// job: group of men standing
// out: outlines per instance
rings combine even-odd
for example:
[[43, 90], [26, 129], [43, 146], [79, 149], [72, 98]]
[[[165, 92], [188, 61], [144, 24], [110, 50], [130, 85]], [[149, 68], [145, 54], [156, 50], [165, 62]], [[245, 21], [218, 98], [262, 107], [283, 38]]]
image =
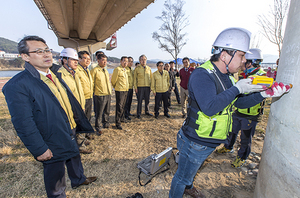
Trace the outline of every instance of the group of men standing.
[[[94, 104], [96, 135], [102, 135], [102, 128], [110, 128], [109, 116], [110, 112], [111, 102], [112, 87], [114, 88], [116, 100], [115, 123], [116, 129], [122, 130], [121, 123], [131, 119], [132, 114], [130, 113], [134, 88], [138, 99], [136, 117], [140, 120], [142, 109], [142, 102], [145, 101], [145, 115], [153, 116], [149, 110], [150, 91], [152, 91], [155, 97], [155, 105], [154, 110], [155, 118], [159, 118], [158, 117], [162, 101], [164, 105], [164, 116], [170, 117], [168, 112], [171, 105], [170, 95], [173, 89], [175, 93], [178, 103], [182, 105], [182, 113], [184, 118], [186, 114], [186, 100], [188, 96], [187, 88], [188, 78], [194, 68], [189, 67], [189, 58], [183, 58], [184, 67], [180, 71], [174, 70], [174, 62], [170, 62], [170, 66], [166, 65], [162, 62], [157, 62], [157, 71], [152, 74], [151, 68], [147, 64], [147, 58], [144, 54], [139, 57], [139, 63], [134, 70], [132, 69], [133, 61], [132, 57], [123, 56], [120, 61], [120, 65], [114, 69], [112, 76], [110, 81], [109, 73], [106, 68], [107, 64], [107, 56], [101, 51], [96, 52], [98, 65], [90, 70], [88, 68], [91, 62], [90, 54], [86, 51], [81, 51], [77, 53], [73, 48], [65, 48], [61, 53], [61, 67], [57, 66], [50, 69], [61, 74], [63, 79], [71, 90], [84, 111], [90, 122], [92, 111], [92, 104]], [[81, 153], [88, 154], [93, 151], [81, 147], [90, 144], [89, 140], [94, 138], [87, 133], [84, 140], [78, 142]], [[181, 99], [180, 101], [176, 80], [176, 76], [180, 76], [181, 81], [180, 86]], [[78, 139], [83, 136], [79, 134]]]
[[[159, 64], [159, 74], [154, 76], [162, 77], [168, 81], [167, 87], [164, 81], [159, 84], [152, 75], [150, 67], [146, 65], [147, 59], [145, 55], [140, 56], [140, 63], [135, 70], [131, 68], [133, 64], [133, 57], [121, 57], [120, 66], [114, 69], [111, 79], [106, 68], [107, 58], [105, 54], [100, 52], [96, 53], [98, 65], [89, 72], [88, 68], [91, 62], [90, 54], [86, 51], [77, 52], [71, 48], [65, 48], [60, 55], [61, 65], [53, 64], [52, 54], [44, 39], [37, 36], [26, 36], [18, 43], [18, 50], [25, 63], [25, 70], [21, 72], [8, 81], [2, 89], [12, 118], [12, 122], [18, 135], [35, 159], [43, 163], [44, 171], [44, 182], [48, 197], [66, 197], [65, 190], [66, 186], [65, 175], [65, 166], [67, 166], [68, 175], [71, 181], [71, 185], [74, 189], [81, 185], [87, 185], [95, 181], [98, 177], [85, 177], [79, 152], [91, 153], [80, 149], [80, 145], [89, 144], [88, 139], [94, 139], [90, 134], [95, 133], [90, 123], [93, 104], [96, 119], [95, 123], [96, 135], [102, 135], [101, 128], [109, 128], [109, 116], [112, 90], [111, 84], [115, 91], [116, 99], [116, 108], [115, 121], [117, 129], [122, 129], [121, 122], [126, 119], [130, 120], [130, 111], [134, 87], [138, 97], [137, 119], [141, 116], [142, 100], [145, 100], [145, 114], [150, 116], [149, 107], [150, 87], [152, 86], [156, 96], [165, 95], [169, 88], [169, 73], [162, 70], [163, 63]], [[78, 134], [85, 139], [78, 143]], [[165, 116], [170, 117], [166, 111]]]
[[[61, 53], [61, 66], [53, 64], [52, 54], [44, 39], [37, 36], [26, 36], [18, 44], [18, 50], [25, 63], [25, 70], [21, 72], [8, 81], [2, 90], [5, 96], [10, 113], [12, 122], [19, 137], [36, 160], [43, 163], [44, 171], [44, 182], [48, 197], [66, 197], [65, 165], [73, 188], [95, 182], [98, 177], [85, 177], [78, 148], [85, 142], [78, 143], [76, 134], [84, 134], [95, 133], [90, 123], [94, 103], [96, 135], [102, 135], [102, 128], [109, 128], [109, 117], [111, 101], [112, 85], [115, 91], [116, 103], [115, 123], [117, 129], [122, 129], [120, 122], [131, 119], [130, 110], [134, 88], [137, 95], [137, 119], [141, 118], [142, 101], [145, 100], [145, 115], [152, 116], [148, 109], [151, 90], [155, 97], [155, 118], [158, 118], [161, 101], [164, 105], [164, 116], [169, 117], [168, 110], [170, 106], [170, 93], [174, 90], [178, 103], [182, 103], [182, 117], [187, 117], [177, 135], [177, 148], [180, 150], [178, 168], [172, 181], [169, 198], [178, 198], [186, 194], [195, 198], [206, 197], [193, 186], [194, 177], [204, 161], [221, 143], [229, 142], [217, 152], [222, 153], [230, 152], [238, 132], [242, 128], [242, 137], [244, 141], [236, 159], [233, 163], [232, 167], [241, 167], [250, 152], [251, 138], [254, 134], [261, 103], [266, 97], [279, 97], [289, 91], [290, 87], [281, 83], [275, 83], [269, 88], [259, 85], [252, 85], [252, 78], [242, 79], [236, 83], [231, 75], [245, 66], [247, 76], [260, 73], [259, 64], [262, 60], [257, 49], [249, 51], [250, 32], [241, 28], [229, 28], [220, 33], [213, 45], [213, 55], [209, 61], [197, 68], [190, 67], [188, 58], [183, 59], [184, 68], [177, 72], [174, 68], [174, 62], [164, 65], [163, 61], [157, 63], [158, 70], [152, 74], [150, 67], [146, 65], [148, 59], [144, 54], [139, 57], [140, 64], [132, 70], [133, 58], [122, 56], [120, 66], [114, 69], [111, 79], [106, 68], [107, 56], [102, 52], [96, 52], [98, 65], [90, 71], [88, 67], [91, 61], [90, 53], [83, 51], [77, 52], [71, 48], [64, 49]], [[181, 101], [179, 97], [175, 76], [181, 77], [180, 88]], [[234, 123], [231, 122], [233, 105], [238, 108], [234, 116]], [[184, 110], [187, 96], [189, 97], [188, 111]], [[250, 130], [248, 124], [255, 121]], [[84, 138], [94, 139], [87, 134]], [[258, 56], [254, 57], [255, 51], [258, 52]]]
[[[158, 70], [152, 74], [151, 68], [147, 64], [147, 58], [144, 54], [139, 57], [139, 63], [133, 71], [133, 58], [125, 56], [121, 57], [120, 65], [114, 69], [110, 82], [109, 79], [109, 74], [106, 68], [107, 62], [107, 56], [103, 53], [98, 53], [97, 56], [98, 65], [91, 70], [88, 79], [88, 75], [84, 78], [80, 78], [82, 85], [86, 87], [86, 84], [91, 85], [91, 88], [86, 90], [88, 93], [83, 93], [90, 99], [90, 91], [94, 97], [95, 123], [96, 135], [102, 135], [102, 128], [109, 128], [109, 117], [112, 89], [111, 84], [115, 91], [116, 103], [115, 123], [116, 128], [122, 130], [121, 123], [131, 119], [132, 114], [130, 113], [134, 89], [138, 99], [136, 117], [140, 120], [142, 109], [142, 102], [145, 101], [145, 115], [153, 116], [149, 110], [150, 91], [152, 91], [155, 96], [155, 106], [154, 110], [155, 114], [155, 118], [158, 118], [161, 101], [164, 101], [164, 115], [169, 118], [168, 109], [171, 105], [170, 98], [171, 91], [174, 90], [179, 103], [180, 105], [180, 100], [176, 80], [177, 74], [183, 80], [180, 85], [183, 90], [181, 93], [185, 92], [185, 95], [181, 94], [181, 100], [185, 106], [185, 104], [188, 94], [186, 93], [188, 78], [193, 68], [189, 68], [189, 59], [185, 57], [185, 66], [179, 73], [174, 68], [174, 62], [170, 62], [171, 68], [165, 67], [163, 62], [158, 62], [157, 65]], [[86, 64], [85, 66], [86, 75], [89, 73]], [[91, 117], [89, 109], [87, 117]], [[185, 111], [183, 106], [183, 114], [185, 117]], [[80, 56], [83, 52], [79, 52], [79, 60]], [[87, 82], [89, 78], [92, 83]], [[80, 59], [79, 64], [82, 67]], [[87, 52], [84, 52], [87, 57]], [[80, 70], [83, 74], [83, 69]], [[183, 70], [188, 72], [181, 72]]]

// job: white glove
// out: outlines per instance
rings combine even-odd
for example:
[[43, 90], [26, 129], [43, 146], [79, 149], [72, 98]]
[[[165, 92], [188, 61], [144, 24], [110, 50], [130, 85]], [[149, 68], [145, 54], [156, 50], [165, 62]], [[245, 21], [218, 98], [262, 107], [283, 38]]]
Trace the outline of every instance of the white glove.
[[236, 86], [241, 94], [247, 93], [258, 92], [263, 91], [264, 89], [262, 85], [256, 85], [252, 84], [252, 79], [250, 78], [246, 78], [248, 79], [242, 79], [237, 82], [235, 86]]
[[288, 85], [284, 85], [284, 84], [280, 82], [279, 84], [276, 82], [271, 86], [272, 87], [262, 92], [261, 93], [262, 97], [266, 98], [267, 97], [279, 97], [283, 95], [285, 93], [289, 92], [289, 91], [291, 87]]

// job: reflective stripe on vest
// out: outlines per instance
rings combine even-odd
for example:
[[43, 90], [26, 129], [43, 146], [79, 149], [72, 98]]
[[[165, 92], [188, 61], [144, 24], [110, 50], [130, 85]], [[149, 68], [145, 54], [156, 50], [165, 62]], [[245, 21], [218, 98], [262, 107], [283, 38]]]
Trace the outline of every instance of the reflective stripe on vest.
[[[220, 140], [224, 140], [227, 138], [227, 134], [232, 131], [232, 111], [233, 105], [237, 98], [231, 102], [228, 106], [218, 113], [212, 116], [208, 116], [203, 113], [200, 109], [196, 101], [195, 101], [190, 98], [189, 99], [188, 115], [184, 125], [188, 125], [194, 129], [198, 136], [202, 138], [208, 138]], [[208, 71], [215, 81], [217, 90], [217, 94], [227, 89], [226, 87], [217, 74], [211, 62], [207, 61], [206, 63], [200, 66]], [[235, 80], [231, 75], [230, 78], [234, 86]], [[197, 109], [198, 111], [197, 113], [191, 109]], [[191, 120], [190, 118], [194, 118], [196, 121]]]
[[246, 115], [250, 115], [255, 116], [259, 114], [261, 110], [261, 103], [258, 104], [252, 107], [244, 109], [239, 109], [238, 107], [237, 111], [241, 113]]
[[[237, 109], [237, 111], [243, 114], [248, 115], [254, 116], [259, 115], [262, 111], [261, 107], [262, 109], [262, 103], [259, 103], [252, 107], [244, 109]], [[260, 69], [256, 71], [256, 72], [249, 76], [257, 75], [261, 76], [267, 73], [263, 71], [261, 67]]]

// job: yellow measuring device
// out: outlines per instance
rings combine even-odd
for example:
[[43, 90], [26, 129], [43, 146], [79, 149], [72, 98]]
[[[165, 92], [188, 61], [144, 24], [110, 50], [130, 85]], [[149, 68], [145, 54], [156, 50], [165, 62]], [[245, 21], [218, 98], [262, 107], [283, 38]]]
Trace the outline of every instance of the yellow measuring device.
[[271, 87], [274, 82], [274, 79], [272, 77], [262, 76], [258, 76], [254, 75], [256, 76], [250, 76], [254, 78], [253, 79], [252, 84], [263, 85], [267, 87]]

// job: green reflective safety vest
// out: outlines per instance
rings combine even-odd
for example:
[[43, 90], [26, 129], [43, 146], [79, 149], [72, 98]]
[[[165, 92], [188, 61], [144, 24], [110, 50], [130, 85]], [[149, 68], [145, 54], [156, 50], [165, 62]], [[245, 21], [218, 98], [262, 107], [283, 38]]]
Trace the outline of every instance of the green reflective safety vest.
[[260, 103], [252, 107], [244, 109], [241, 109], [237, 108], [237, 111], [240, 113], [247, 115], [256, 116], [260, 114], [261, 113], [262, 103]]
[[[262, 110], [264, 101], [261, 103], [257, 104], [254, 106], [249, 108], [243, 109], [236, 108], [238, 112], [246, 115], [255, 116], [260, 116], [258, 115], [262, 114]], [[267, 73], [265, 72], [261, 67], [258, 71], [250, 75], [249, 77], [254, 75], [258, 75], [261, 76]]]
[[[191, 116], [196, 120], [194, 124], [192, 120], [187, 118], [188, 125], [193, 128], [194, 128], [198, 136], [202, 138], [207, 138], [219, 140], [224, 140], [227, 138], [227, 134], [232, 131], [232, 121], [233, 105], [237, 98], [231, 102], [228, 106], [218, 113], [212, 116], [207, 116], [200, 110], [196, 113], [191, 110], [191, 106], [197, 109], [200, 109], [195, 101], [189, 98], [189, 106], [188, 117]], [[214, 67], [210, 61], [208, 61], [200, 66], [208, 71], [213, 77], [215, 81], [217, 88], [217, 94], [218, 94], [226, 90], [224, 84], [218, 76]], [[232, 76], [231, 75], [230, 78], [234, 86], [236, 80]]]
[[252, 75], [257, 75], [261, 76], [266, 74], [266, 72], [261, 68], [254, 74]]

